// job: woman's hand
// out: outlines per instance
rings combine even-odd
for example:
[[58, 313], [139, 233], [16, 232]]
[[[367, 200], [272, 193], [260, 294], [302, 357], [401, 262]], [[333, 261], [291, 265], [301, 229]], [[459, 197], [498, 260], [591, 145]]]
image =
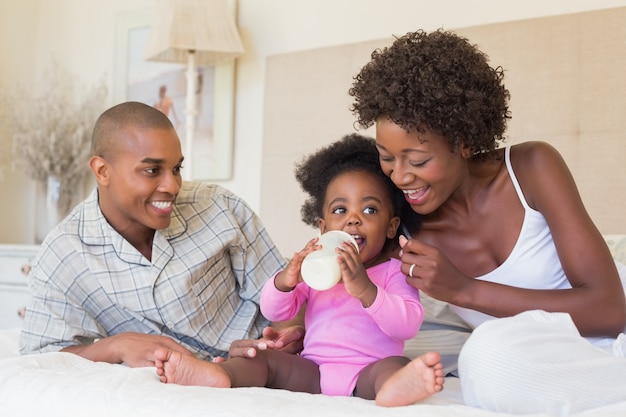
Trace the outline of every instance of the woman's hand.
[[302, 325], [294, 325], [286, 327], [278, 328], [272, 327], [268, 327], [263, 330], [263, 337], [259, 340], [264, 341], [270, 346], [275, 349], [294, 354], [301, 352], [303, 347], [303, 341], [305, 330]]
[[417, 239], [407, 240], [404, 236], [400, 236], [399, 242], [401, 247], [400, 258], [403, 263], [402, 270], [407, 276], [407, 282], [412, 286], [432, 297], [439, 300], [455, 304], [463, 305], [459, 299], [467, 285], [473, 281], [461, 273], [440, 250], [435, 247], [425, 244]]
[[[279, 328], [267, 327], [263, 330], [263, 334], [262, 338], [254, 340], [248, 339], [234, 341], [231, 345], [229, 351], [229, 358], [240, 357], [252, 358], [256, 356], [257, 350], [275, 349], [294, 354], [298, 353], [302, 350], [305, 331], [304, 327], [300, 325], [294, 325], [289, 327]], [[226, 359], [216, 357], [213, 362], [221, 362]]]

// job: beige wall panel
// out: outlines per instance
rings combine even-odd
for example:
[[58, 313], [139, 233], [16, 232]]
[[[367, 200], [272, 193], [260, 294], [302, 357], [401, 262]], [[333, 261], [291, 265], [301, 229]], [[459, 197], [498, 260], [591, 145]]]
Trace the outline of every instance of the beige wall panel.
[[580, 87], [582, 92], [578, 110], [581, 123], [581, 131], [588, 133], [599, 131], [622, 131], [623, 143], [626, 122], [626, 8], [608, 10], [604, 13], [588, 13], [587, 24], [582, 27], [580, 44], [581, 54], [580, 60], [581, 70]]
[[605, 233], [622, 233], [626, 228], [626, 173], [625, 167], [626, 144], [623, 129], [622, 132], [595, 132], [581, 136], [581, 157], [579, 163], [576, 167], [575, 175], [582, 196], [588, 211], [600, 230]]
[[579, 73], [578, 64], [578, 23], [570, 16], [483, 26], [458, 30], [488, 54], [492, 65], [502, 66], [505, 70], [505, 83], [511, 94], [510, 106], [512, 113], [508, 134], [512, 142], [517, 142], [571, 132], [577, 129], [576, 115]]
[[580, 122], [580, 162], [574, 167], [580, 190], [589, 212], [602, 232], [623, 232], [626, 228], [626, 79], [626, 26], [626, 9], [622, 8], [601, 13], [586, 13], [585, 25], [581, 27], [580, 42], [580, 64], [581, 70], [580, 87], [581, 93], [579, 102], [578, 115]]

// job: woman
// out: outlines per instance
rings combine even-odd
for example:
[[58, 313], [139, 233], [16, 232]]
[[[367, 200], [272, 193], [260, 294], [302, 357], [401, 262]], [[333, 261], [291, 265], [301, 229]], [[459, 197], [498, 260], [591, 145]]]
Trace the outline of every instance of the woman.
[[410, 284], [434, 298], [450, 303], [464, 320], [477, 327], [461, 352], [459, 369], [465, 401], [471, 405], [502, 412], [526, 413], [547, 412], [563, 415], [626, 400], [626, 344], [623, 333], [626, 322], [626, 302], [618, 270], [603, 239], [585, 209], [569, 170], [557, 150], [545, 143], [535, 141], [498, 149], [506, 128], [509, 93], [503, 84], [503, 69], [489, 67], [487, 56], [463, 38], [451, 32], [441, 30], [430, 33], [419, 31], [398, 38], [391, 47], [376, 51], [356, 77], [350, 92], [355, 101], [352, 109], [362, 127], [376, 126], [376, 140], [382, 169], [403, 192], [413, 211], [422, 217], [422, 228], [408, 241], [402, 241], [401, 259]]

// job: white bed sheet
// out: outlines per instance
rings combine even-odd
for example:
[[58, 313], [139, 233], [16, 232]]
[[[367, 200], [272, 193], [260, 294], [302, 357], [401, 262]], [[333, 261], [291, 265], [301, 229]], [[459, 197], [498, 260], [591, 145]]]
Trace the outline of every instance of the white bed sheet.
[[[374, 402], [352, 397], [333, 397], [259, 388], [220, 389], [201, 387], [190, 387], [159, 383], [153, 368], [129, 368], [125, 366], [91, 362], [69, 353], [52, 353], [19, 357], [17, 349], [18, 329], [0, 330], [0, 417], [48, 416], [52, 417], [97, 416], [202, 417], [234, 416], [275, 417], [314, 416], [329, 417], [333, 416], [358, 417], [373, 415], [385, 417], [419, 416], [446, 417], [503, 417], [512, 415], [486, 411], [463, 405], [459, 382], [456, 378], [447, 378], [445, 389], [424, 402], [407, 407], [389, 408], [377, 407]], [[579, 414], [585, 417], [626, 416], [626, 402]], [[544, 417], [548, 414], [534, 414], [535, 417]]]

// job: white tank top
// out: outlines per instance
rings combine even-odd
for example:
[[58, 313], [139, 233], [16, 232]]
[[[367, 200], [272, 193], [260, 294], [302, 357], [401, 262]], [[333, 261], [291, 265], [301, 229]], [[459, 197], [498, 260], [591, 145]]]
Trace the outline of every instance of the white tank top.
[[[549, 228], [542, 214], [529, 206], [512, 168], [510, 161], [510, 146], [506, 146], [505, 151], [505, 162], [509, 175], [525, 212], [522, 227], [516, 243], [512, 251], [506, 260], [494, 270], [476, 279], [503, 284], [516, 287], [532, 289], [566, 289], [571, 287], [562, 268]], [[452, 309], [464, 320], [469, 324], [475, 327], [485, 321], [495, 317], [473, 310], [451, 305]]]

